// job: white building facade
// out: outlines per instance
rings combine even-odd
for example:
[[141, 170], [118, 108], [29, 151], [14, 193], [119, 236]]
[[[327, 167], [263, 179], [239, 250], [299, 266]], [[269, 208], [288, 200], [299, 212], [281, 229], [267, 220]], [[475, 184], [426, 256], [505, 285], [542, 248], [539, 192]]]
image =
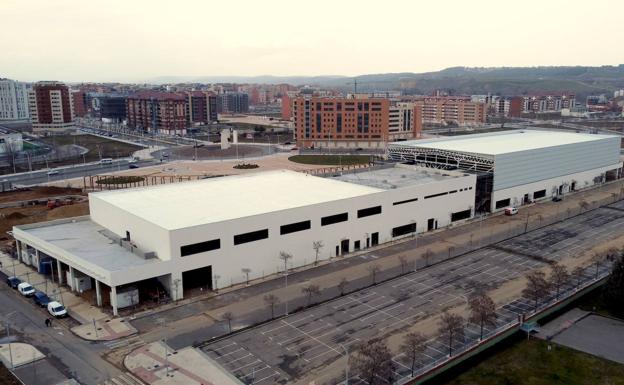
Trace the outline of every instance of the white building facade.
[[16, 81], [9, 79], [0, 79], [0, 120], [24, 120], [29, 119], [28, 97], [29, 85], [26, 83]]
[[254, 279], [284, 271], [284, 263], [279, 254], [286, 253], [293, 257], [286, 260], [288, 269], [312, 264], [318, 258], [312, 243], [319, 241], [324, 245], [319, 249], [318, 260], [329, 259], [467, 219], [473, 216], [475, 176], [467, 173], [432, 170], [408, 165], [333, 178], [323, 178], [290, 171], [273, 171], [143, 188], [90, 193], [90, 216], [77, 219], [14, 227], [14, 234], [22, 261], [36, 265], [41, 264], [42, 255], [54, 262], [59, 276], [87, 276], [93, 279], [100, 303], [102, 291], [109, 290], [113, 311], [117, 313], [116, 299], [118, 290], [142, 280], [157, 279], [174, 299], [183, 297], [186, 291], [195, 288], [217, 289], [246, 281], [245, 269], [250, 269], [249, 278]]

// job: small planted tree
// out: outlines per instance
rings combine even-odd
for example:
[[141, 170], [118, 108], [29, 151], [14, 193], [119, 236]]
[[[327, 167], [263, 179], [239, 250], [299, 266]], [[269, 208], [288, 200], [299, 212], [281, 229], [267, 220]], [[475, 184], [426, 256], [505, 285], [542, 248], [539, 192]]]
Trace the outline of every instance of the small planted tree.
[[377, 283], [376, 279], [378, 277], [377, 276], [381, 270], [380, 266], [376, 264], [366, 267], [369, 272], [371, 276], [373, 285]]
[[468, 303], [469, 304], [470, 314], [469, 321], [480, 326], [480, 340], [483, 340], [483, 330], [486, 325], [495, 326], [497, 317], [496, 310], [496, 306], [492, 298], [484, 293], [479, 293], [470, 299]]
[[453, 347], [456, 342], [464, 339], [464, 326], [465, 322], [463, 318], [459, 315], [451, 313], [447, 311], [442, 313], [439, 324], [439, 328], [438, 330], [441, 336], [447, 340], [448, 344], [449, 353], [449, 357], [452, 356]]
[[309, 285], [302, 288], [301, 291], [305, 294], [307, 299], [306, 302], [306, 307], [310, 305], [312, 297], [315, 296], [320, 296], [321, 294], [320, 288], [318, 285], [314, 284], [309, 284]]
[[624, 316], [624, 257], [618, 256], [612, 267], [611, 273], [603, 289], [603, 297], [606, 304], [613, 313], [618, 316]]
[[534, 311], [538, 309], [539, 302], [542, 298], [548, 294], [549, 286], [546, 280], [544, 272], [537, 270], [531, 272], [526, 275], [526, 279], [527, 281], [525, 289], [523, 289], [522, 294], [527, 298], [534, 303]]
[[581, 266], [579, 266], [572, 270], [571, 274], [571, 278], [574, 279], [576, 289], [578, 289], [584, 276], [584, 273], [585, 269]]
[[427, 339], [424, 335], [418, 332], [414, 332], [405, 335], [403, 342], [400, 346], [400, 350], [409, 360], [411, 364], [411, 376], [413, 377], [415, 369], [416, 363], [418, 361], [421, 359], [426, 348], [426, 343]]
[[402, 255], [401, 254], [398, 258], [401, 269], [401, 273], [404, 274], [405, 274], [406, 271], [409, 263], [406, 256]]
[[317, 265], [318, 263], [319, 255], [320, 251], [324, 246], [323, 242], [321, 241], [314, 241], [312, 246], [315, 252], [315, 260], [314, 264]]
[[244, 275], [245, 273], [246, 279], [246, 285], [249, 285], [249, 274], [250, 274], [252, 270], [249, 268], [242, 268], [241, 270]]
[[604, 256], [598, 253], [596, 253], [592, 256], [591, 261], [592, 265], [596, 266], [595, 267], [595, 279], [598, 279], [599, 271], [600, 267], [602, 264], [604, 260]]
[[431, 249], [427, 249], [425, 252], [424, 257], [425, 262], [425, 266], [428, 267], [430, 264], [430, 260], [433, 255], [433, 253]]
[[566, 267], [556, 262], [550, 266], [550, 271], [549, 284], [555, 289], [556, 295], [556, 299], [558, 300], [561, 288], [570, 281], [570, 275]]
[[271, 319], [275, 318], [274, 317], [274, 309], [276, 305], [280, 302], [279, 298], [273, 294], [268, 294], [264, 296], [264, 300], [266, 304], [270, 307], [271, 311]]
[[284, 273], [287, 274], [288, 270], [288, 262], [291, 258], [292, 260], [292, 254], [288, 253], [284, 251], [281, 251], [279, 254], [279, 259], [283, 261], [284, 263]]
[[392, 353], [384, 341], [374, 339], [363, 343], [358, 346], [352, 360], [352, 366], [357, 375], [361, 379], [367, 384], [372, 385], [390, 384], [394, 383], [395, 377], [395, 366], [392, 357]]
[[588, 210], [590, 205], [589, 204], [586, 200], [581, 200], [578, 204], [581, 212], [584, 212]]
[[344, 277], [343, 276], [337, 285], [338, 288], [340, 293], [340, 296], [343, 296], [345, 292], [346, 286], [347, 288], [349, 281]]
[[228, 311], [222, 315], [223, 320], [227, 322], [228, 326], [228, 333], [231, 333], [232, 329], [231, 327], [231, 323], [234, 317], [232, 313]]

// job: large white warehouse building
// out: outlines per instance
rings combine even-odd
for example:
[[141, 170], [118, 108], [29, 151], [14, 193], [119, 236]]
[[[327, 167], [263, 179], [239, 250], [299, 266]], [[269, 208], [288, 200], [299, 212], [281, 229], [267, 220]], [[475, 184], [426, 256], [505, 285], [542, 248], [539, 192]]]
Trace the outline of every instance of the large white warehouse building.
[[388, 148], [388, 157], [393, 160], [449, 170], [464, 170], [478, 175], [475, 206], [478, 211], [492, 211], [499, 210], [511, 205], [519, 205], [541, 199], [547, 199], [620, 177], [622, 169], [620, 154], [621, 137], [617, 136], [531, 130], [514, 130], [501, 132], [399, 142], [391, 143]]
[[122, 296], [130, 289], [137, 297], [146, 298], [154, 286], [163, 287], [173, 299], [182, 298], [187, 291], [196, 288], [214, 289], [244, 282], [246, 277], [242, 269], [249, 269], [251, 279], [283, 271], [284, 265], [278, 256], [283, 252], [290, 254], [289, 268], [313, 263], [317, 255], [312, 243], [322, 241], [318, 259], [327, 259], [410, 235], [430, 230], [473, 216], [476, 176], [462, 171], [449, 171], [405, 165], [395, 166], [325, 178], [282, 170], [131, 189], [92, 193], [89, 198], [90, 216], [14, 227], [19, 259], [43, 269], [51, 265], [51, 273], [76, 290], [95, 290], [98, 305], [111, 305], [115, 314], [119, 308], [137, 300]]

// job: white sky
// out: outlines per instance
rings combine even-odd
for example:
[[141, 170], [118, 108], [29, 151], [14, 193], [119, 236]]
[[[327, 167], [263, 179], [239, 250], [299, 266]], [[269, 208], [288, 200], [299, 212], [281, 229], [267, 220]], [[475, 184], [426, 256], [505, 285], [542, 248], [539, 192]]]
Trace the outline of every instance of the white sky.
[[356, 75], [368, 73], [433, 71], [452, 66], [602, 65], [624, 63], [623, 35], [624, 0], [445, 0], [407, 1], [329, 0], [300, 1], [296, 0], [215, 1], [207, 0], [118, 0], [96, 1], [74, 0], [0, 0], [0, 76], [29, 81], [48, 79], [70, 81], [135, 81], [159, 76], [260, 75]]

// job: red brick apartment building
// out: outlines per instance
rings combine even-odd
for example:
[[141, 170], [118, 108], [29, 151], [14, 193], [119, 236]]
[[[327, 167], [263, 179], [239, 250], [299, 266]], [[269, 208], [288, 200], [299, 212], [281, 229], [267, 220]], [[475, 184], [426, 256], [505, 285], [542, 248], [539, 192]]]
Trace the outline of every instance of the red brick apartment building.
[[421, 106], [411, 103], [395, 103], [383, 98], [340, 98], [318, 97], [296, 97], [292, 103], [297, 145], [301, 147], [314, 148], [323, 147], [360, 148], [383, 148], [387, 142], [418, 137], [422, 126], [422, 117]]
[[564, 93], [539, 93], [521, 96], [513, 97], [510, 104], [510, 116], [518, 117], [525, 113], [538, 113], [557, 112], [565, 108], [569, 109], [575, 106], [575, 94], [563, 92]]
[[43, 81], [35, 84], [29, 92], [29, 108], [33, 131], [62, 131], [73, 127], [74, 115], [72, 97], [69, 87], [62, 83], [51, 81]]
[[187, 97], [181, 94], [151, 91], [143, 91], [131, 96], [127, 97], [127, 121], [128, 127], [140, 130], [170, 134], [185, 134], [187, 125]]

